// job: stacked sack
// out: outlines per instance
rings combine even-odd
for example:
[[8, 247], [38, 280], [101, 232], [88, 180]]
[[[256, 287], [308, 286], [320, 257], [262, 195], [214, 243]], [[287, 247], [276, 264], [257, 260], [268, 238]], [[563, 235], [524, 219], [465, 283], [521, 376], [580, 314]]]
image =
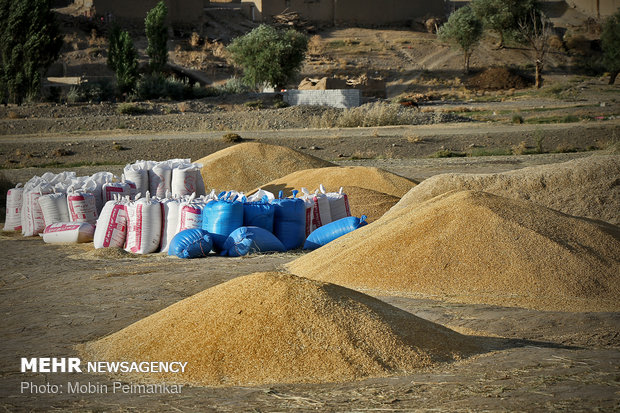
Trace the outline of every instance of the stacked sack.
[[250, 253], [284, 251], [301, 248], [316, 248], [366, 223], [362, 220], [351, 217], [347, 197], [342, 191], [330, 193], [321, 185], [312, 193], [303, 187], [299, 198], [294, 190], [291, 197], [283, 197], [282, 191], [277, 198], [271, 193], [261, 190], [248, 197], [239, 192], [231, 191], [205, 193], [199, 165], [190, 163], [188, 159], [173, 159], [164, 162], [140, 161], [126, 166], [121, 180], [109, 172], [100, 172], [91, 176], [79, 177], [73, 172], [47, 173], [40, 177], [34, 177], [21, 187], [12, 188], [7, 195], [7, 215], [5, 230], [22, 230], [24, 236], [41, 234], [46, 242], [87, 242], [93, 240], [95, 248], [122, 248], [135, 254], [146, 254], [159, 251], [187, 258], [207, 255], [210, 251], [229, 256], [242, 256]]

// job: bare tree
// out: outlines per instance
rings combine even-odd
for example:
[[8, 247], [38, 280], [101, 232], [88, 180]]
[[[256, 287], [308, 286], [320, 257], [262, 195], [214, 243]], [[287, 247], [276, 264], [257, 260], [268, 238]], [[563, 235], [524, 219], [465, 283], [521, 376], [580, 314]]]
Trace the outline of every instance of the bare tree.
[[536, 88], [541, 88], [543, 80], [542, 77], [542, 72], [544, 65], [545, 58], [549, 49], [549, 39], [552, 33], [551, 24], [548, 18], [543, 12], [534, 10], [523, 18], [518, 21], [518, 31], [521, 42], [528, 45], [534, 50], [535, 60], [535, 84]]

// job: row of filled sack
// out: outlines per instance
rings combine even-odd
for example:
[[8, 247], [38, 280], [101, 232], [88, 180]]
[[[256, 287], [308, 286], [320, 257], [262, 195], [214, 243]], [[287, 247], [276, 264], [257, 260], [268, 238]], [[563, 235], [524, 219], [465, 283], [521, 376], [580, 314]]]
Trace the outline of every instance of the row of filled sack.
[[105, 203], [117, 195], [133, 198], [146, 194], [150, 185], [156, 193], [166, 190], [160, 196], [165, 196], [168, 192], [175, 196], [182, 196], [194, 193], [204, 194], [204, 185], [200, 172], [200, 165], [190, 163], [188, 159], [176, 159], [162, 162], [142, 161], [127, 165], [121, 181], [111, 172], [99, 172], [91, 176], [77, 177], [75, 172], [48, 173], [31, 178], [23, 187], [19, 184], [14, 188], [10, 189], [7, 194], [5, 230], [21, 231], [24, 236], [38, 235], [48, 225], [58, 222], [89, 222], [94, 224]]
[[302, 198], [282, 198], [274, 199], [271, 193], [260, 192], [248, 198], [238, 193], [224, 192], [216, 196], [214, 191], [209, 195], [159, 199], [150, 195], [132, 202], [128, 197], [119, 197], [106, 203], [95, 227], [88, 223], [78, 224], [62, 222], [47, 226], [42, 234], [45, 242], [87, 242], [93, 239], [95, 248], [118, 247], [133, 253], [144, 254], [160, 251], [165, 252], [169, 250], [172, 241], [176, 235], [190, 229], [199, 229], [207, 233], [213, 244], [211, 248], [217, 252], [236, 256], [259, 251], [284, 251], [301, 247], [314, 249], [345, 233], [365, 224], [364, 219], [346, 217], [322, 226], [308, 234], [308, 219], [312, 219], [313, 204], [319, 199], [315, 196], [309, 204]]
[[[261, 231], [274, 235], [282, 244], [285, 251], [302, 247], [307, 237], [316, 229], [324, 225], [316, 218], [320, 216], [321, 204], [325, 217], [331, 214], [330, 202], [325, 194], [296, 198], [297, 191], [289, 198], [283, 198], [281, 193], [277, 199], [270, 192], [260, 191], [248, 197], [235, 191], [223, 192], [216, 196], [213, 190], [209, 195], [178, 198], [166, 198], [148, 197], [132, 202], [125, 198], [117, 199], [106, 204], [98, 221], [95, 237], [95, 248], [122, 247], [133, 253], [144, 254], [159, 251], [166, 252], [173, 237], [180, 232], [187, 229], [202, 229], [208, 232], [213, 239], [215, 251], [221, 251], [226, 240], [231, 233], [241, 227], [254, 227]], [[334, 193], [332, 204], [337, 210], [341, 201], [346, 201], [346, 197], [341, 193]], [[343, 213], [343, 218], [348, 217], [350, 213]]]

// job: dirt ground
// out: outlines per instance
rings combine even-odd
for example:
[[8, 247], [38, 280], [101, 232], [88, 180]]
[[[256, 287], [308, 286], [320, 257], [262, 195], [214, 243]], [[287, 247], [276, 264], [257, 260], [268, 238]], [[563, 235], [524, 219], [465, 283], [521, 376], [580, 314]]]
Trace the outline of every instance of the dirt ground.
[[[111, 384], [112, 380], [100, 375], [71, 373], [37, 374], [19, 372], [20, 357], [51, 356], [76, 356], [74, 345], [107, 335], [175, 302], [216, 284], [251, 272], [277, 269], [300, 253], [292, 253], [244, 258], [209, 257], [201, 260], [180, 260], [156, 254], [144, 257], [96, 259], [92, 252], [92, 245], [46, 245], [39, 239], [3, 234], [0, 239], [2, 273], [0, 289], [0, 310], [3, 315], [0, 363], [3, 379], [0, 385], [0, 405], [7, 411], [288, 411], [292, 409], [330, 411], [407, 411], [432, 409], [440, 411], [611, 411], [619, 409], [620, 375], [620, 316], [616, 313], [569, 313], [543, 312], [513, 308], [448, 303], [431, 298], [377, 297], [404, 310], [477, 338], [484, 348], [482, 353], [471, 358], [404, 376], [344, 383], [221, 388], [184, 387], [181, 394], [67, 394], [67, 382]], [[66, 390], [61, 394], [29, 394], [20, 392], [21, 382], [62, 384]]]

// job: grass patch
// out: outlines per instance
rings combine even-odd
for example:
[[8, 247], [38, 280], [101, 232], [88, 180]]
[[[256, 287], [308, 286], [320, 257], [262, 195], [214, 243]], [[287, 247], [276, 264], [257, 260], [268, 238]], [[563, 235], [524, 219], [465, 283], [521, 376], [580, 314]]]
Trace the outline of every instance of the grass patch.
[[474, 157], [485, 156], [508, 156], [513, 154], [512, 150], [508, 148], [498, 148], [490, 149], [484, 148], [476, 148], [471, 151], [470, 156]]
[[581, 122], [582, 118], [572, 115], [564, 115], [560, 116], [556, 116], [538, 117], [525, 119], [525, 123], [530, 124], [539, 124], [562, 123], [572, 123]]
[[315, 128], [350, 127], [370, 127], [415, 124], [417, 119], [417, 112], [413, 109], [403, 107], [397, 104], [391, 104], [376, 102], [354, 108], [341, 110], [331, 110], [325, 111], [322, 115], [313, 117], [308, 124]]
[[230, 143], [235, 143], [240, 142], [244, 139], [241, 136], [235, 133], [227, 133], [222, 136], [222, 140], [225, 142]]
[[459, 152], [448, 150], [440, 150], [429, 156], [431, 158], [446, 158], [459, 157], [463, 157], [467, 156], [467, 154], [463, 152]]
[[244, 102], [244, 106], [248, 107], [249, 108], [253, 108], [260, 109], [264, 108], [264, 104], [262, 100], [251, 100], [253, 101], [248, 101]]
[[147, 111], [147, 109], [132, 103], [121, 103], [116, 109], [117, 113], [121, 114], [130, 115], [134, 115], [145, 114]]

